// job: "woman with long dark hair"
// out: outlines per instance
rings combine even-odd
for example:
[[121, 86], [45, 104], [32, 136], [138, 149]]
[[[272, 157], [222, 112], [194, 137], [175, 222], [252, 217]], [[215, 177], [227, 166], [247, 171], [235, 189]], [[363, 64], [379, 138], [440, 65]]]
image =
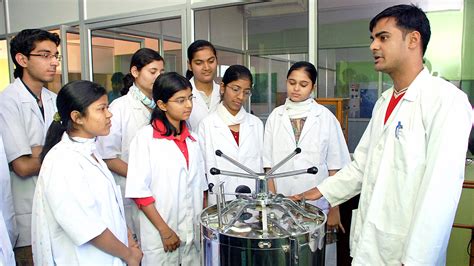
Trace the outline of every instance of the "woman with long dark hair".
[[47, 134], [46, 141], [41, 154], [42, 166], [40, 171], [33, 202], [32, 235], [32, 244], [35, 265], [61, 265], [70, 264], [81, 265], [90, 264], [113, 265], [138, 265], [143, 255], [127, 230], [120, 191], [106, 165], [95, 148], [96, 137], [107, 135], [110, 130], [112, 114], [108, 110], [108, 102], [105, 88], [89, 81], [74, 81], [65, 85], [60, 91], [57, 98], [57, 112]]
[[186, 76], [191, 80], [189, 80], [192, 86], [192, 92], [195, 97], [193, 108], [190, 118], [188, 120], [188, 124], [193, 131], [197, 131], [199, 122], [211, 112], [215, 110], [220, 100], [219, 90], [220, 86], [214, 81], [217, 71], [217, 53], [215, 47], [210, 42], [203, 40], [196, 40], [187, 48], [188, 64], [188, 70]]
[[[224, 181], [224, 192], [229, 193], [235, 193], [238, 187], [244, 185], [250, 187], [250, 192], [255, 190], [255, 180], [228, 176], [220, 175], [218, 180], [216, 176], [210, 174], [210, 169], [214, 167], [236, 172], [240, 172], [241, 170], [226, 160], [215, 155], [215, 151], [218, 149], [228, 156], [243, 164], [257, 173], [263, 172], [262, 162], [263, 136], [264, 130], [262, 121], [257, 117], [247, 112], [243, 106], [252, 94], [252, 87], [253, 79], [250, 71], [245, 66], [239, 65], [232, 65], [226, 71], [221, 82], [220, 87], [221, 101], [218, 105], [216, 110], [200, 122], [198, 132], [200, 145], [206, 164], [206, 171], [208, 182], [218, 186], [219, 181]], [[216, 204], [216, 198], [213, 196], [208, 198], [209, 205]], [[226, 195], [226, 200], [235, 199], [236, 196]]]
[[[130, 68], [130, 72], [124, 79], [125, 88], [129, 91], [127, 94], [115, 100], [110, 106], [110, 111], [113, 115], [112, 119], [112, 126], [110, 130], [110, 134], [99, 138], [98, 147], [101, 154], [108, 167], [112, 172], [117, 183], [121, 188], [123, 198], [124, 197], [129, 155], [130, 143], [138, 130], [149, 123], [152, 111], [155, 107], [155, 103], [152, 99], [152, 90], [155, 79], [164, 72], [164, 61], [157, 51], [147, 48], [142, 48], [135, 52], [131, 59]], [[132, 200], [124, 198], [124, 202], [126, 221], [133, 234], [139, 235], [139, 230], [137, 218], [136, 218], [138, 210]]]
[[[274, 109], [268, 118], [265, 127], [263, 161], [265, 167], [270, 169], [298, 147], [303, 151], [280, 168], [281, 172], [308, 168], [314, 166], [320, 171], [315, 175], [307, 174], [270, 180], [269, 188], [272, 192], [290, 196], [301, 193], [321, 183], [324, 179], [329, 178], [346, 165], [350, 163], [350, 158], [347, 146], [339, 123], [330, 110], [319, 104], [311, 97], [313, 91], [316, 87], [317, 71], [314, 65], [304, 60], [291, 65], [287, 75], [287, 97], [285, 104]], [[339, 229], [344, 230], [340, 221], [339, 206], [331, 207], [325, 198], [315, 201], [307, 201], [322, 209], [328, 215], [327, 228], [332, 232]], [[326, 246], [326, 265], [336, 265], [336, 242]]]
[[140, 129], [131, 144], [126, 187], [126, 198], [133, 198], [141, 210], [139, 213], [141, 246], [144, 252], [143, 265], [199, 265], [199, 233], [197, 217], [203, 207], [203, 192], [208, 189], [204, 173], [204, 164], [199, 146], [195, 138], [189, 131], [185, 121], [190, 116], [193, 106], [193, 97], [191, 85], [187, 79], [174, 72], [161, 74], [155, 82], [153, 89], [153, 98], [157, 105], [153, 111], [150, 124]]

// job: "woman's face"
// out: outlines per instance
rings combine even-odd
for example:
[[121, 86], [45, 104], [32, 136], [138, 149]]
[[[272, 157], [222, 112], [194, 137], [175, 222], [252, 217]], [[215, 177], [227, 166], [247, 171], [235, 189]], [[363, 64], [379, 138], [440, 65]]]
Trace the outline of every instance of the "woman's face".
[[193, 59], [188, 63], [188, 67], [193, 73], [195, 80], [204, 83], [208, 83], [212, 82], [215, 76], [217, 67], [217, 58], [212, 49], [207, 47], [194, 53]]
[[180, 121], [183, 121], [188, 119], [191, 113], [193, 105], [193, 96], [191, 88], [186, 88], [188, 89], [178, 91], [169, 99], [167, 103], [163, 103], [160, 101], [157, 102], [159, 108], [164, 111], [169, 121], [174, 125], [179, 124]]
[[136, 67], [132, 67], [131, 72], [135, 79], [135, 83], [139, 89], [143, 91], [147, 95], [152, 95], [152, 90], [154, 82], [158, 76], [164, 72], [164, 61], [152, 61], [152, 62], [143, 67], [140, 71]]
[[112, 113], [108, 109], [108, 102], [107, 95], [104, 95], [87, 107], [85, 114], [82, 117], [76, 110], [72, 114], [72, 119], [75, 124], [75, 135], [80, 137], [89, 138], [93, 138], [99, 136], [105, 136], [109, 134], [111, 125], [111, 121]]
[[302, 69], [296, 69], [291, 72], [287, 79], [287, 94], [291, 101], [295, 102], [299, 102], [304, 101], [308, 99], [314, 87], [314, 85], [311, 80], [306, 71]]
[[235, 116], [240, 110], [251, 94], [251, 82], [247, 79], [238, 79], [238, 80], [230, 82], [226, 85], [221, 82], [220, 93], [222, 96], [222, 100], [223, 104], [230, 113]]

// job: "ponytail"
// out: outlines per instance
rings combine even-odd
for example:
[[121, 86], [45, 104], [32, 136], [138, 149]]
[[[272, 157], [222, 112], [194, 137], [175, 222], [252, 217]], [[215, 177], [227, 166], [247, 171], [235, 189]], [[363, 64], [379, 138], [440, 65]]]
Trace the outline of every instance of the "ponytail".
[[190, 80], [194, 75], [192, 71], [188, 69], [189, 70], [187, 70], [185, 75], [186, 79]]
[[122, 96], [127, 94], [129, 90], [129, 89], [133, 84], [135, 80], [135, 79], [131, 73], [129, 73], [124, 76], [123, 81], [124, 86], [121, 91], [121, 94]]
[[166, 131], [161, 133], [165, 136], [171, 136], [171, 135], [175, 136], [179, 135], [184, 126], [185, 122], [186, 121], [180, 121], [180, 127], [179, 131], [170, 123], [164, 111], [162, 111], [157, 105], [153, 110], [151, 116], [150, 123], [154, 129], [154, 130], [159, 131], [158, 128], [155, 127], [154, 122], [156, 120], [163, 122]]
[[53, 121], [50, 126], [47, 132], [45, 143], [42, 150], [40, 154], [40, 162], [42, 163], [46, 155], [61, 139], [63, 134], [66, 130], [66, 126], [65, 128], [62, 124], [62, 122], [54, 121]]

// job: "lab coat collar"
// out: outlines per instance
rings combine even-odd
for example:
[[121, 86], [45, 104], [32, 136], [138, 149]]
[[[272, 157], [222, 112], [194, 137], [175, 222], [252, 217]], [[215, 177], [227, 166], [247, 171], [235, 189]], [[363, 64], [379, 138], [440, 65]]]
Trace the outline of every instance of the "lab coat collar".
[[[133, 97], [132, 95], [127, 93], [128, 94], [122, 97], [126, 97], [127, 100], [131, 107], [132, 108], [135, 110], [137, 110], [137, 112], [133, 112], [134, 116], [141, 114], [149, 120], [151, 117], [151, 113], [147, 107], [142, 103], [138, 100]], [[140, 117], [136, 117], [137, 121], [141, 121], [141, 119]]]
[[[216, 111], [211, 114], [217, 119], [213, 119], [213, 123], [214, 127], [223, 128], [227, 128], [228, 130], [228, 127], [220, 118]], [[245, 109], [245, 117], [244, 122], [240, 125], [246, 124], [251, 126], [255, 125], [255, 121], [254, 121], [251, 119], [249, 119], [249, 114]]]
[[[421, 89], [427, 84], [426, 81], [431, 75], [427, 69], [428, 68], [424, 68], [416, 77], [409, 86], [403, 97], [392, 112], [385, 124], [383, 124], [383, 132], [389, 128], [394, 121], [400, 107], [405, 100], [411, 102], [415, 101], [419, 94]], [[385, 91], [382, 95], [384, 101], [381, 107], [384, 112], [379, 112], [380, 117], [384, 117], [389, 103], [393, 93], [393, 86], [389, 90]]]
[[128, 100], [129, 103], [131, 104], [132, 108], [137, 109], [141, 109], [145, 108], [146, 109], [145, 105], [135, 98], [133, 97], [131, 93], [127, 93], [126, 96]]
[[[322, 108], [325, 108], [319, 104], [314, 100], [313, 101], [314, 105], [312, 106], [310, 110], [310, 114], [307, 116], [319, 116], [322, 112], [323, 111]], [[278, 115], [282, 116], [285, 115], [289, 118], [287, 112], [285, 108], [280, 108], [278, 111]]]
[[22, 103], [35, 103], [36, 105], [36, 100], [27, 89], [23, 83], [20, 79], [21, 78], [16, 78], [14, 82], [14, 84], [18, 89], [19, 96]]
[[[416, 99], [419, 93], [420, 89], [424, 86], [425, 82], [431, 75], [426, 67], [416, 76], [416, 77], [409, 86], [402, 100], [413, 101]], [[393, 85], [391, 88], [381, 94], [384, 100], [388, 100], [392, 97], [393, 91]]]
[[[14, 85], [19, 88], [18, 92], [20, 97], [20, 101], [23, 102], [29, 102], [37, 104], [37, 102], [33, 95], [31, 94], [20, 79], [21, 78], [16, 78], [14, 82]], [[43, 87], [41, 93], [41, 97], [43, 102], [47, 101], [52, 99], [51, 94], [52, 93], [49, 93], [47, 88]]]
[[[222, 121], [216, 111], [211, 114], [212, 115], [214, 119], [212, 119], [213, 123], [213, 125], [216, 129], [218, 131], [228, 139], [231, 144], [235, 146], [235, 148], [239, 148], [236, 142], [233, 137], [229, 127]], [[250, 133], [255, 132], [251, 128], [255, 126], [255, 121], [249, 117], [250, 113], [246, 112], [244, 122], [240, 124], [239, 133], [239, 143], [244, 143], [246, 140], [250, 135]]]
[[20, 79], [21, 78], [16, 78], [13, 84], [17, 88], [18, 96], [19, 94], [19, 99], [21, 103], [29, 103], [31, 107], [31, 111], [37, 116], [39, 121], [45, 122], [52, 118], [47, 117], [48, 113], [47, 107], [48, 109], [52, 104], [53, 106], [57, 103], [48, 104], [53, 101], [52, 93], [47, 89], [43, 86], [41, 93], [41, 99], [43, 104], [44, 112], [44, 118], [41, 111], [35, 98], [28, 90]]
[[326, 108], [314, 101], [314, 105], [311, 108], [310, 112], [305, 121], [299, 140], [301, 141], [310, 130], [318, 121], [317, 117], [318, 117], [322, 114], [323, 110], [322, 108]]
[[[212, 92], [210, 96], [211, 97], [210, 101], [210, 105], [208, 109], [211, 112], [215, 110], [217, 105], [220, 101], [220, 85], [213, 81], [213, 88]], [[195, 95], [196, 99], [195, 100], [200, 102], [201, 105], [207, 107], [204, 100], [201, 96], [201, 95], [196, 86], [194, 81], [194, 77], [193, 77], [189, 80], [192, 86], [192, 92], [194, 97]]]
[[413, 101], [415, 101], [419, 94], [423, 86], [426, 86], [426, 81], [431, 75], [426, 67], [416, 76], [416, 77], [413, 81], [409, 86], [402, 100]]
[[96, 148], [96, 138], [89, 138], [71, 137], [65, 132], [62, 137], [62, 141], [66, 142], [67, 143], [75, 150], [87, 156], [91, 154], [95, 154]]
[[[320, 116], [322, 112], [324, 107], [316, 102], [314, 100], [314, 104], [311, 108], [305, 121], [305, 124], [301, 133], [299, 140], [301, 143], [301, 141], [308, 131], [310, 127], [312, 127], [317, 121], [316, 117]], [[287, 133], [291, 135], [295, 145], [296, 145], [296, 141], [294, 137], [294, 134], [290, 119], [285, 108], [283, 107], [282, 107], [278, 109], [277, 113], [280, 117], [285, 129], [286, 129]]]
[[165, 136], [166, 130], [164, 123], [160, 120], [156, 119], [152, 122], [153, 126], [153, 138], [162, 139], [173, 140], [177, 140], [183, 142], [188, 138], [192, 140], [192, 141], [196, 141], [189, 131], [186, 123], [183, 123], [183, 125], [181, 131], [180, 137], [179, 139], [175, 136], [171, 135], [169, 136]]

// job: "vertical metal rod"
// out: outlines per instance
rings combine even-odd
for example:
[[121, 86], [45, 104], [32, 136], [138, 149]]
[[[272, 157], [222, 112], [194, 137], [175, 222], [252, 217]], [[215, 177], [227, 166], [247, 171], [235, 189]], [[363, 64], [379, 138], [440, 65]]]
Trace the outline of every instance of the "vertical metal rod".
[[217, 202], [216, 207], [217, 205], [217, 214], [218, 226], [218, 230], [221, 230], [222, 228], [222, 208], [221, 203], [222, 201], [221, 184], [218, 184], [217, 189], [217, 195], [216, 193]]
[[61, 78], [62, 82], [61, 87], [68, 83], [68, 59], [67, 38], [67, 31], [68, 27], [65, 25], [61, 25], [60, 27], [61, 47], [62, 60], [61, 65], [61, 70], [62, 74]]

